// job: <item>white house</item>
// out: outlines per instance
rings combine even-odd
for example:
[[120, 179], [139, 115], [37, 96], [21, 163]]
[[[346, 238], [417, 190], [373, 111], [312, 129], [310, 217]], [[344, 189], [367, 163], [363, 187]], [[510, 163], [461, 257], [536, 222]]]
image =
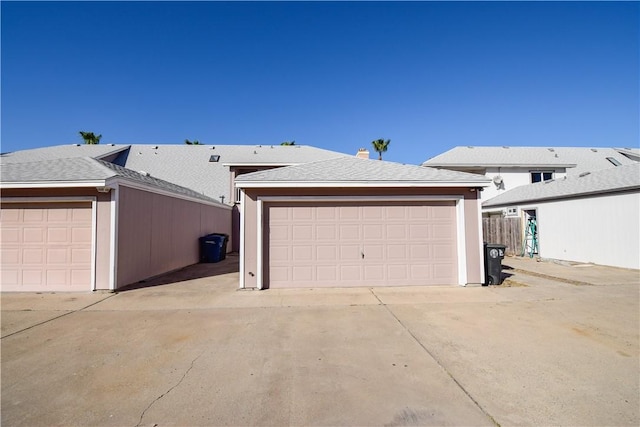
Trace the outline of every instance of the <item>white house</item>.
[[539, 257], [546, 258], [591, 263], [627, 268], [640, 269], [640, 162], [629, 165], [608, 168], [593, 172], [584, 172], [576, 176], [569, 176], [514, 188], [483, 202], [483, 211], [508, 211], [526, 220], [531, 217], [536, 219]]
[[556, 180], [568, 177], [574, 177], [586, 172], [592, 172], [636, 163], [640, 157], [640, 150], [636, 149], [565, 147], [502, 147], [458, 146], [424, 162], [423, 166], [482, 174], [491, 179], [493, 183], [482, 192], [482, 200], [487, 200], [521, 186], [543, 181]]

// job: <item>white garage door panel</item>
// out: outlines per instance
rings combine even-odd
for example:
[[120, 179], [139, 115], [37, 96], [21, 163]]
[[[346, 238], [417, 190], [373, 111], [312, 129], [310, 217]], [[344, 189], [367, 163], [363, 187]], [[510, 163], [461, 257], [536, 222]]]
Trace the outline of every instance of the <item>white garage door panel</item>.
[[39, 203], [31, 205], [4, 204], [1, 210], [0, 242], [2, 246], [1, 261], [1, 291], [84, 291], [91, 290], [92, 209], [90, 203]]
[[349, 203], [314, 206], [309, 204], [267, 206], [266, 267], [265, 281], [269, 287], [369, 286], [390, 286], [444, 284], [457, 284], [456, 210], [454, 202], [429, 202], [403, 203], [396, 202], [383, 204], [377, 203], [357, 204]]

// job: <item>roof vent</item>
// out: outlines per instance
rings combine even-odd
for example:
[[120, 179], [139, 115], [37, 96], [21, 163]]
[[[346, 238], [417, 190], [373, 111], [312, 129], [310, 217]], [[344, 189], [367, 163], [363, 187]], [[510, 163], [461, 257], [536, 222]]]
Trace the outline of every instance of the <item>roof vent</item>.
[[507, 146], [504, 146], [501, 148], [505, 149], [509, 149], [511, 147]]
[[217, 147], [214, 146], [212, 146], [211, 149], [213, 150]]
[[138, 172], [141, 173], [139, 174], [146, 177], [151, 175], [147, 172], [143, 170], [142, 170]]
[[598, 150], [594, 148], [591, 148], [592, 153], [593, 152], [597, 152]]
[[553, 148], [548, 148], [548, 151], [553, 152], [556, 150]]
[[612, 157], [606, 157], [607, 160], [615, 166], [617, 167], [622, 165], [618, 160]]
[[591, 172], [584, 172], [580, 174], [579, 173], [579, 177], [584, 177], [591, 174]]
[[154, 149], [158, 150], [156, 149], [160, 148], [158, 146], [154, 146]]
[[211, 155], [209, 161], [210, 162], [219, 162], [220, 156], [221, 155]]

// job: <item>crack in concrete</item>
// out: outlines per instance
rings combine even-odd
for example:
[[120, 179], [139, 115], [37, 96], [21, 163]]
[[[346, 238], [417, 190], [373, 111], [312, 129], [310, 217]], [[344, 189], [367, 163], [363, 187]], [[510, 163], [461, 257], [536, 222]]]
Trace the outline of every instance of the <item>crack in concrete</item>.
[[[0, 339], [4, 339], [25, 331], [61, 318], [69, 315], [75, 313], [82, 311], [88, 308], [98, 304], [118, 294], [114, 293], [100, 300], [78, 309], [70, 311], [65, 312], [60, 315], [35, 324], [25, 328], [8, 334], [0, 337]], [[37, 311], [35, 310], [29, 310], [32, 311]]]
[[[141, 424], [146, 413], [153, 405], [180, 385], [194, 366], [195, 362], [204, 354], [204, 350], [203, 352], [193, 359], [189, 367], [177, 383], [171, 387], [165, 392], [152, 401], [143, 411], [140, 416], [139, 420], [135, 427], [139, 427]], [[156, 425], [158, 424], [153, 424]]]
[[454, 382], [462, 391], [481, 411], [484, 414], [498, 427], [501, 425], [488, 412], [465, 388], [446, 368], [440, 360], [430, 351], [392, 311], [387, 304], [382, 301], [375, 292], [373, 288], [369, 288], [370, 292], [396, 321], [413, 339], [439, 366]]

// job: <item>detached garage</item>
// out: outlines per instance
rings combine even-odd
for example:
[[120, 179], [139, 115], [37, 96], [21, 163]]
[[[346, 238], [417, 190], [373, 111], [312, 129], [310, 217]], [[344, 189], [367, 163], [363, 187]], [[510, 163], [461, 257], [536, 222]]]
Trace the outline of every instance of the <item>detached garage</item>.
[[25, 163], [2, 164], [1, 173], [2, 204], [0, 209], [1, 291], [38, 291], [42, 292], [116, 290], [132, 283], [199, 262], [198, 237], [214, 232], [231, 234], [231, 207], [186, 188], [106, 162], [89, 158], [71, 158]]
[[357, 158], [341, 158], [243, 175], [237, 178], [236, 185], [241, 188], [240, 273], [240, 288], [327, 287], [435, 285], [465, 285], [471, 283], [481, 283], [483, 275], [479, 190], [489, 183], [487, 179], [477, 175]]

